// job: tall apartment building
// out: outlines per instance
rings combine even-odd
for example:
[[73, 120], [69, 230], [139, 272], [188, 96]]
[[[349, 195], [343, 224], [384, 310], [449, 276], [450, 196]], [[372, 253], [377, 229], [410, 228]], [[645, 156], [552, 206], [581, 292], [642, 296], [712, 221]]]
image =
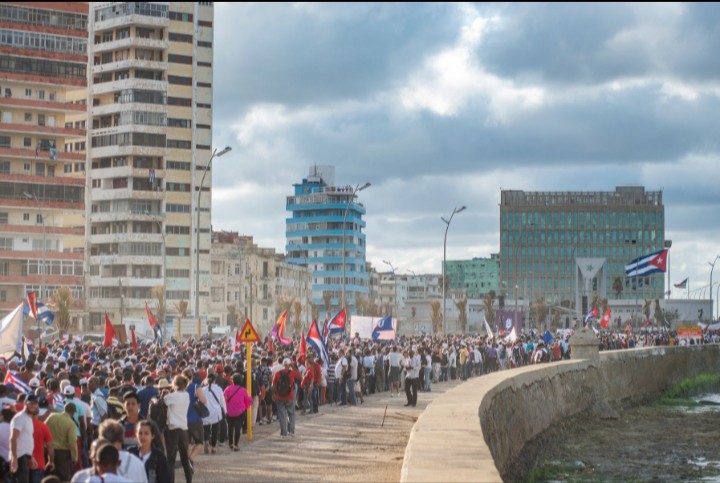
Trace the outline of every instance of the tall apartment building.
[[[345, 306], [351, 313], [355, 313], [356, 298], [367, 298], [369, 292], [368, 285], [369, 276], [366, 270], [366, 244], [364, 231], [365, 223], [362, 218], [366, 208], [359, 202], [352, 186], [335, 186], [335, 171], [333, 166], [312, 166], [308, 178], [294, 185], [294, 194], [287, 197], [286, 209], [292, 213], [292, 217], [286, 220], [287, 262], [309, 266], [312, 273], [312, 301], [321, 316], [328, 312], [337, 312], [342, 304], [343, 276], [343, 232], [345, 244]], [[343, 226], [346, 209], [347, 213], [344, 232]]]
[[235, 322], [244, 322], [245, 318], [250, 318], [256, 328], [264, 334], [270, 330], [283, 303], [293, 302], [293, 307], [290, 313], [289, 322], [294, 321], [297, 314], [295, 302], [299, 303], [302, 323], [310, 319], [309, 295], [310, 291], [310, 276], [307, 267], [288, 263], [282, 254], [277, 254], [274, 249], [257, 247], [251, 236], [242, 236], [234, 232], [212, 232], [211, 266], [212, 280], [209, 319], [220, 325], [231, 325]]
[[[124, 317], [143, 317], [145, 301], [157, 306], [153, 287], [165, 288], [168, 315], [205, 316], [209, 307], [210, 275], [210, 241], [211, 171], [205, 169], [211, 159], [213, 2], [109, 2], [91, 4], [88, 26], [90, 70], [88, 92], [88, 173], [89, 193], [87, 206], [89, 286], [88, 308], [92, 322], [99, 323], [106, 311], [116, 324]], [[199, 286], [200, 306], [196, 307], [195, 270], [200, 274]], [[199, 247], [196, 241], [199, 229]]]
[[35, 291], [43, 302], [48, 303], [60, 287], [69, 287], [74, 301], [70, 308], [71, 319], [76, 322], [84, 310], [84, 278], [85, 144], [86, 138], [87, 4], [72, 2], [3, 2], [0, 6], [0, 313], [15, 308], [28, 292]]
[[661, 191], [647, 191], [642, 187], [617, 187], [613, 192], [530, 192], [506, 190], [501, 191], [500, 222], [500, 291], [507, 295], [506, 302], [518, 298], [526, 301], [541, 298], [551, 303], [573, 308], [577, 314], [586, 312], [594, 293], [603, 298], [640, 300], [664, 298], [664, 274], [657, 274], [641, 279], [625, 279], [625, 265], [637, 257], [662, 249], [665, 245], [664, 208]]
[[469, 299], [480, 299], [485, 297], [492, 291], [497, 294], [499, 285], [500, 265], [499, 254], [491, 254], [490, 258], [484, 258], [478, 257], [468, 260], [447, 260], [445, 264], [445, 273], [448, 278], [448, 291], [456, 293]]

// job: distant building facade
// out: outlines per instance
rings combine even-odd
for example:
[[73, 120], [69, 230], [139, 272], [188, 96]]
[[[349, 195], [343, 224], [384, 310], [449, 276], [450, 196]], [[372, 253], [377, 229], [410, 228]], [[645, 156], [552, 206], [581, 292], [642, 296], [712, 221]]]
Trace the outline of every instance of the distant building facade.
[[627, 299], [662, 299], [665, 291], [663, 274], [656, 274], [642, 279], [625, 277], [625, 265], [635, 258], [662, 249], [665, 245], [665, 217], [661, 191], [647, 191], [642, 187], [617, 187], [615, 191], [577, 192], [529, 192], [505, 189], [501, 193], [500, 216], [500, 274], [499, 295], [506, 295], [506, 303], [510, 303], [517, 298], [527, 302], [541, 298], [552, 305], [562, 305], [575, 310], [578, 314], [586, 312], [594, 294], [602, 298]]
[[480, 299], [485, 297], [492, 292], [497, 294], [499, 285], [500, 271], [500, 259], [499, 254], [491, 254], [490, 258], [474, 258], [470, 260], [448, 260], [445, 264], [445, 273], [448, 278], [448, 291], [456, 292], [470, 299]]
[[366, 247], [364, 214], [366, 209], [358, 200], [358, 194], [353, 195], [353, 186], [336, 186], [334, 166], [312, 166], [309, 176], [294, 186], [294, 194], [287, 197], [286, 209], [293, 215], [286, 222], [286, 259], [289, 263], [309, 266], [312, 273], [312, 300], [318, 316], [322, 317], [327, 312], [337, 312], [342, 305], [343, 243], [343, 220], [347, 209], [344, 234], [345, 240], [345, 306], [352, 313], [356, 313], [356, 300], [367, 299], [369, 292], [369, 276], [366, 269]]

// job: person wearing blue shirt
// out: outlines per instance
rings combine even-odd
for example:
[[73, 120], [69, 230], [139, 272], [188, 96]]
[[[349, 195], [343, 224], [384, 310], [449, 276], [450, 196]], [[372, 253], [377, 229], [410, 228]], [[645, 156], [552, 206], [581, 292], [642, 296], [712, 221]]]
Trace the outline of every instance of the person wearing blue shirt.
[[193, 374], [192, 370], [188, 369], [184, 374], [193, 382], [187, 386], [187, 392], [190, 398], [190, 402], [187, 414], [189, 445], [189, 459], [193, 462], [203, 448], [204, 432], [202, 418], [195, 408], [193, 403], [196, 399], [206, 405], [207, 401], [201, 385], [201, 379], [199, 374]]
[[143, 389], [139, 390], [137, 394], [140, 402], [140, 408], [139, 413], [142, 418], [147, 418], [149, 410], [149, 405], [152, 399], [158, 396], [159, 393], [156, 387], [154, 386], [155, 382], [153, 376], [146, 376], [143, 382], [144, 384]]

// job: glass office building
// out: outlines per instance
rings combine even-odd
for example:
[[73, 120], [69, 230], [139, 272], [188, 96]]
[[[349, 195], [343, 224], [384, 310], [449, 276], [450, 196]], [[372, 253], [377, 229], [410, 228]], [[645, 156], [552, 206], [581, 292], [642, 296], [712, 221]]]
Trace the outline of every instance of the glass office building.
[[[647, 191], [642, 187], [619, 187], [610, 192], [530, 192], [504, 189], [501, 193], [500, 220], [500, 292], [508, 301], [517, 297], [522, 301], [542, 299], [553, 305], [560, 305], [580, 311], [587, 310], [588, 302], [596, 292], [602, 298], [636, 299], [640, 300], [662, 298], [664, 293], [664, 277], [662, 273], [643, 278], [625, 278], [625, 265], [637, 257], [662, 249], [665, 245], [664, 210], [661, 191]], [[583, 270], [582, 264], [591, 259], [603, 264], [603, 269], [585, 285], [578, 283], [579, 271]]]
[[465, 295], [468, 299], [480, 299], [486, 297], [491, 291], [498, 292], [499, 274], [499, 254], [491, 254], [491, 258], [481, 258], [477, 257], [469, 260], [448, 260], [445, 264], [445, 273], [448, 278], [448, 291], [455, 292]]
[[[317, 309], [317, 315], [323, 317], [326, 311], [336, 313], [342, 304], [342, 283], [343, 261], [345, 265], [345, 306], [351, 313], [355, 313], [356, 300], [368, 298], [369, 275], [366, 270], [366, 242], [364, 233], [365, 223], [362, 218], [366, 209], [359, 201], [351, 186], [335, 186], [334, 166], [313, 166], [307, 178], [294, 185], [294, 195], [287, 197], [286, 209], [292, 213], [292, 217], [286, 219], [286, 261], [293, 264], [308, 265], [312, 274], [312, 303]], [[345, 256], [343, 260], [343, 233], [345, 239]], [[342, 224], [347, 210], [344, 234]]]

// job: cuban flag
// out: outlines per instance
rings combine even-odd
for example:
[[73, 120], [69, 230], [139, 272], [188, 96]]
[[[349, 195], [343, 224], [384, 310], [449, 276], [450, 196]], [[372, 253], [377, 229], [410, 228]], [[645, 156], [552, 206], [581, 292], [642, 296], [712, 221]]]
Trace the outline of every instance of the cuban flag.
[[611, 314], [611, 310], [612, 309], [608, 308], [602, 318], [600, 322], [600, 326], [604, 329], [608, 329], [610, 324]]
[[655, 273], [666, 272], [667, 260], [667, 249], [663, 249], [635, 259], [625, 266], [626, 273], [626, 277], [631, 277], [646, 276]]
[[34, 291], [30, 291], [27, 296], [27, 302], [29, 313], [33, 319], [38, 320], [38, 309], [36, 296]]
[[689, 278], [687, 278], [681, 282], [677, 284], [674, 284], [674, 287], [680, 289], [685, 289], [687, 288], [687, 284], [689, 280]]
[[[37, 308], [37, 316], [40, 320], [45, 322], [49, 327], [54, 321], [54, 313], [49, 310], [43, 303], [37, 302], [36, 306]], [[23, 315], [30, 317], [35, 318], [31, 313], [30, 305], [26, 304], [23, 309]]]
[[326, 326], [327, 335], [326, 340], [331, 335], [335, 333], [344, 333], [346, 326], [346, 314], [345, 309], [342, 309], [332, 318]]
[[585, 315], [584, 320], [584, 326], [587, 326], [589, 322], [592, 318], [596, 318], [598, 315], [597, 307], [594, 306], [591, 311], [587, 314]]
[[321, 335], [317, 325], [317, 321], [313, 320], [307, 334], [305, 340], [325, 363], [326, 367], [330, 368], [330, 360], [328, 352], [326, 347], [321, 337]]
[[8, 372], [4, 380], [4, 384], [12, 383], [17, 391], [27, 394], [33, 392], [29, 385], [23, 379], [19, 377], [15, 371], [8, 371]]
[[393, 326], [392, 319], [391, 315], [386, 317], [378, 320], [372, 332], [372, 338], [374, 341], [383, 340], [395, 340], [395, 332]]

